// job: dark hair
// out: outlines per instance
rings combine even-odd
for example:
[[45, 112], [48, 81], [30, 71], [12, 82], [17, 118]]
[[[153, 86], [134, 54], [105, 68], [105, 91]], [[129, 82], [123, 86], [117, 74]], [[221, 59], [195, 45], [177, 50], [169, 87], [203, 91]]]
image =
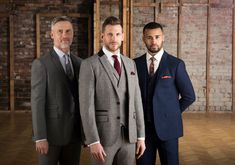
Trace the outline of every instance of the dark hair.
[[108, 17], [107, 17], [104, 22], [102, 26], [102, 32], [104, 32], [106, 26], [109, 25], [121, 25], [122, 27], [120, 19], [116, 17], [112, 16]]
[[58, 16], [54, 18], [51, 23], [51, 27], [52, 27], [57, 23], [61, 21], [67, 21], [71, 23], [72, 25], [72, 21], [71, 18], [70, 18], [66, 16]]
[[151, 22], [147, 24], [146, 24], [143, 29], [143, 33], [144, 33], [146, 29], [155, 29], [160, 28], [163, 32], [163, 26], [159, 23], [155, 22]]

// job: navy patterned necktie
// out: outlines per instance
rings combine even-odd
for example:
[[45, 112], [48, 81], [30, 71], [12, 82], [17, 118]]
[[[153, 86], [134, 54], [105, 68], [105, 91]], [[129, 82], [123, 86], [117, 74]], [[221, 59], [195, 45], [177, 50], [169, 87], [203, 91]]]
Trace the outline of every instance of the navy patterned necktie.
[[112, 56], [114, 59], [114, 67], [117, 72], [119, 75], [120, 77], [121, 73], [121, 69], [119, 61], [117, 57], [117, 55], [112, 55]]

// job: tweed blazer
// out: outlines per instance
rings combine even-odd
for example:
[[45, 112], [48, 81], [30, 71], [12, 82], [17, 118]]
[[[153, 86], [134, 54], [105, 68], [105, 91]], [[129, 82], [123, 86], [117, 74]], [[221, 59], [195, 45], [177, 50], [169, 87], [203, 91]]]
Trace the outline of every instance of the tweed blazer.
[[[101, 49], [99, 53], [83, 61], [81, 65], [80, 72], [79, 84], [80, 106], [80, 110], [85, 137], [85, 143], [90, 144], [99, 140], [103, 146], [109, 146], [113, 144], [119, 136], [120, 130], [120, 98], [117, 91], [117, 85], [115, 84], [114, 77], [113, 69], [106, 56]], [[122, 66], [125, 70], [127, 82], [128, 98], [127, 116], [128, 122], [128, 132], [129, 142], [132, 143], [136, 142], [137, 137], [145, 137], [143, 111], [140, 91], [138, 82], [138, 78], [136, 69], [134, 61], [122, 55], [121, 54]]]

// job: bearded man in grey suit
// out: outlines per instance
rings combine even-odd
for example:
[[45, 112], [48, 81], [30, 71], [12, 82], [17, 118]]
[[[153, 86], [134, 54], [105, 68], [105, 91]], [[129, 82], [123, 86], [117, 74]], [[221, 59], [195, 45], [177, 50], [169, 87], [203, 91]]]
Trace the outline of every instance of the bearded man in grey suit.
[[145, 145], [144, 141], [145, 137], [143, 112], [140, 92], [135, 64], [132, 60], [120, 54], [120, 47], [123, 40], [123, 32], [122, 27], [118, 18], [111, 16], [106, 19], [103, 24], [101, 38], [104, 44], [99, 53], [83, 61], [80, 69], [79, 86], [80, 104], [80, 110], [85, 137], [85, 142], [90, 149], [91, 155], [91, 163], [95, 165], [99, 164], [102, 165], [129, 165], [133, 164], [135, 157], [139, 158], [143, 153], [145, 149]]
[[70, 45], [72, 44], [73, 36], [73, 29], [71, 19], [65, 16], [61, 16], [54, 18], [51, 24], [51, 37], [54, 42], [54, 46], [50, 53], [38, 59], [35, 59], [32, 65], [31, 86], [31, 100], [32, 110], [33, 132], [33, 138], [36, 144], [36, 150], [39, 154], [39, 165], [55, 165], [59, 162], [60, 165], [79, 165], [81, 146], [81, 130], [78, 94], [78, 81], [81, 59], [75, 56], [70, 53]]

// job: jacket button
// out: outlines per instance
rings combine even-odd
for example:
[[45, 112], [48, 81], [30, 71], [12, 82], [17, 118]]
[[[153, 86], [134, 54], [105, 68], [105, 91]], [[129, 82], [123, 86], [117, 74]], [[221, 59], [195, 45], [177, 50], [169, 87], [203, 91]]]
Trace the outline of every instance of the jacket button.
[[120, 105], [120, 102], [117, 102], [118, 105]]
[[117, 119], [120, 119], [120, 116], [118, 116]]

